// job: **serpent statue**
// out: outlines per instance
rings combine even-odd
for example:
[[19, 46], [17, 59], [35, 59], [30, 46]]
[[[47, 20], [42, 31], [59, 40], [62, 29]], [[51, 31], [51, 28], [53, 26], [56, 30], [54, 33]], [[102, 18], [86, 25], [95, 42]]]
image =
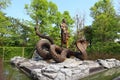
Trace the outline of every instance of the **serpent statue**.
[[87, 56], [86, 49], [88, 45], [88, 42], [84, 40], [80, 40], [76, 41], [76, 47], [78, 48], [79, 52], [71, 51], [71, 50], [66, 48], [62, 48], [54, 44], [53, 40], [48, 36], [42, 35], [38, 30], [38, 26], [36, 26], [35, 29], [36, 35], [37, 35], [41, 38], [43, 39], [39, 40], [37, 44], [36, 43], [36, 48], [37, 52], [42, 58], [46, 60], [47, 59], [52, 59], [56, 62], [58, 63], [62, 62], [67, 58], [72, 57], [70, 56], [75, 56], [75, 57], [80, 59], [83, 60], [87, 59]]

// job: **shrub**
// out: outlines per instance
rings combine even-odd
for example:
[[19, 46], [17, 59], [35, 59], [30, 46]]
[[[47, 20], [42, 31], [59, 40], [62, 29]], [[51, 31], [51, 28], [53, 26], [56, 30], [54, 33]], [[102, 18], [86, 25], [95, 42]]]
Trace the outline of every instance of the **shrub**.
[[90, 53], [106, 53], [111, 54], [109, 53], [115, 54], [119, 54], [120, 52], [120, 44], [119, 43], [109, 42], [104, 43], [98, 42], [95, 44], [94, 44], [90, 47], [88, 47], [87, 52]]

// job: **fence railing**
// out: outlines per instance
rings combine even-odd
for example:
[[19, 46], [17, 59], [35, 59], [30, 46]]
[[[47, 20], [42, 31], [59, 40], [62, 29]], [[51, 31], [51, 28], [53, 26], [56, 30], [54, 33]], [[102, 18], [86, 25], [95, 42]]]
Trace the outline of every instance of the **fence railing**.
[[0, 47], [0, 57], [4, 60], [9, 60], [13, 57], [15, 56], [19, 56], [27, 58], [30, 58], [32, 55], [35, 49], [32, 47]]

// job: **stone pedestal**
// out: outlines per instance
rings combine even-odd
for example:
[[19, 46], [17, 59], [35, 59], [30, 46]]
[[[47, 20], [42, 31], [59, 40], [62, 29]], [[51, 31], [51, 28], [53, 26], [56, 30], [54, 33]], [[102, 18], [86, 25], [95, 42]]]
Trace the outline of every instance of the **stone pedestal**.
[[103, 60], [101, 59], [94, 61], [87, 60], [83, 61], [76, 59], [72, 59], [70, 58], [65, 60], [64, 62], [60, 63], [56, 63], [53, 61], [52, 60], [48, 62], [43, 60], [35, 61], [31, 59], [26, 59], [22, 57], [15, 57], [11, 59], [11, 63], [12, 63], [17, 67], [23, 71], [31, 76], [31, 78], [37, 79], [40, 80], [78, 80], [89, 75], [94, 72], [99, 71], [102, 69], [108, 69], [113, 67], [117, 67], [120, 66], [120, 61], [115, 59], [109, 59]]

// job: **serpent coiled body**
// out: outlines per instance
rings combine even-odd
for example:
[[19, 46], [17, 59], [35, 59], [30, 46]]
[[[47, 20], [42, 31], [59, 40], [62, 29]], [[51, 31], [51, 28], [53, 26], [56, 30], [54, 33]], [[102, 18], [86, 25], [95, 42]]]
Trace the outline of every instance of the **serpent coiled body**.
[[76, 45], [80, 52], [75, 52], [65, 48], [65, 49], [62, 48], [54, 44], [52, 44], [47, 40], [43, 39], [45, 40], [41, 39], [42, 40], [38, 41], [37, 45], [36, 43], [36, 48], [39, 55], [44, 59], [52, 59], [56, 61], [57, 63], [62, 62], [67, 58], [71, 56], [75, 56], [75, 57], [80, 59], [83, 60], [87, 59], [87, 55], [86, 50], [87, 45], [85, 41], [81, 41], [79, 40], [76, 44]]

